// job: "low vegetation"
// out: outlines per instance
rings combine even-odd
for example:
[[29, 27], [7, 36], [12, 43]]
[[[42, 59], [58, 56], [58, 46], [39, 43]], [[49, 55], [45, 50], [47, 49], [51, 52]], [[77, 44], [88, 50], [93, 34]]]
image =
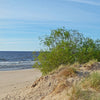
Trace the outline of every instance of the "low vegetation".
[[[65, 66], [61, 65], [63, 66], [58, 67], [58, 69], [54, 70], [48, 74], [50, 75], [58, 73], [58, 78], [59, 76], [62, 77], [66, 77], [64, 78], [76, 76], [77, 70], [78, 69], [69, 65]], [[71, 67], [68, 67], [69, 66]]]
[[88, 69], [93, 69], [93, 65], [96, 69], [97, 64], [97, 60], [93, 60], [95, 59], [91, 60], [88, 62], [82, 65], [83, 66], [87, 68]]
[[98, 94], [98, 92], [93, 91], [86, 89], [80, 87], [80, 84], [79, 86], [75, 85], [72, 87], [72, 92], [70, 96], [70, 100], [100, 100], [100, 94]]
[[32, 67], [38, 67], [41, 71], [43, 74], [44, 75], [45, 75], [57, 68], [59, 68], [57, 67], [61, 65], [64, 64], [62, 65], [72, 64], [76, 62], [80, 63], [78, 64], [82, 64], [86, 63], [91, 60], [96, 59], [98, 60], [96, 61], [100, 61], [100, 55], [99, 57], [100, 51], [100, 40], [94, 40], [90, 38], [82, 36], [84, 35], [78, 32], [79, 31], [71, 30], [67, 30], [64, 28], [58, 28], [60, 29], [52, 30], [50, 35], [46, 36], [45, 37], [41, 39], [41, 42], [46, 49], [45, 50], [41, 50], [40, 54], [39, 55], [36, 59], [34, 59], [39, 61], [39, 64], [38, 62]]
[[91, 88], [96, 89], [94, 90], [100, 91], [100, 73], [96, 72], [94, 72], [91, 74], [86, 78], [85, 79], [83, 82], [83, 86], [86, 88], [89, 88], [87, 87]]

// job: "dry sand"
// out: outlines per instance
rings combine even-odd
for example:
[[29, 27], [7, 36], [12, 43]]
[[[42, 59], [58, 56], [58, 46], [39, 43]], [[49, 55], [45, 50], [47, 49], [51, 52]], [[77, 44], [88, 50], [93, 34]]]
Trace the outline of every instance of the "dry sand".
[[34, 83], [33, 82], [41, 76], [41, 72], [39, 70], [35, 69], [26, 69], [28, 70], [23, 70], [9, 71], [0, 71], [0, 100], [4, 97], [10, 93], [12, 93], [17, 90], [30, 86]]

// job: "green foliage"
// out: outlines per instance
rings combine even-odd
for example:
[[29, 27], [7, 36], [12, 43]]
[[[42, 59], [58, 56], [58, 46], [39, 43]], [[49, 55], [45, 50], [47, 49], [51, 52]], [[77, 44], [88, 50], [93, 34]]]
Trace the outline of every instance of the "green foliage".
[[[84, 38], [84, 40], [81, 47], [80, 47], [78, 52], [79, 54], [79, 56], [77, 58], [80, 63], [85, 63], [89, 61], [89, 60], [98, 59], [96, 60], [100, 61], [100, 57], [99, 54], [100, 54], [100, 50], [99, 46], [100, 46], [100, 41], [98, 42], [93, 40], [89, 38]], [[99, 43], [99, 45], [97, 45], [98, 43]]]
[[41, 50], [40, 54], [37, 58], [39, 61], [39, 63], [35, 64], [34, 67], [37, 66], [38, 66], [38, 67], [43, 73], [44, 74], [48, 74], [46, 73], [50, 72], [58, 67], [62, 64], [70, 64], [68, 63], [73, 64], [74, 62], [85, 63], [89, 61], [89, 60], [96, 59], [99, 61], [100, 61], [100, 55], [99, 57], [100, 51], [100, 40], [95, 40], [97, 41], [91, 40], [93, 39], [82, 37], [84, 36], [80, 33], [74, 30], [67, 30], [64, 28], [60, 28], [56, 30], [52, 30], [50, 35], [49, 36], [45, 36], [42, 40], [41, 38], [41, 43], [48, 49], [46, 50]]

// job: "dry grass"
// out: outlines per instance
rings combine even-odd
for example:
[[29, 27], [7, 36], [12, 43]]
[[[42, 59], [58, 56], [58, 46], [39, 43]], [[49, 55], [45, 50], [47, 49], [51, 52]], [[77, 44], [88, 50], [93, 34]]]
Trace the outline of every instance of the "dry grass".
[[70, 65], [72, 67], [79, 68], [80, 66], [79, 62], [75, 62], [74, 64]]
[[100, 100], [100, 94], [99, 94], [96, 92], [86, 89], [82, 88], [78, 83], [78, 85], [74, 85], [72, 88], [72, 93], [71, 91], [70, 99], [68, 100]]
[[50, 72], [49, 71], [49, 75], [56, 74], [54, 73], [59, 73], [59, 72], [67, 67], [71, 66], [69, 64], [67, 65], [61, 65], [57, 68]]
[[62, 77], [63, 76], [67, 78], [67, 77], [71, 77], [76, 76], [77, 70], [78, 69], [70, 65], [62, 65], [57, 69], [56, 69], [49, 73], [49, 75], [53, 75], [54, 74], [58, 76], [58, 77]]
[[82, 65], [82, 66], [87, 68], [88, 70], [94, 68], [92, 67], [96, 66], [97, 62], [97, 60], [90, 60], [89, 62]]
[[70, 77], [76, 76], [77, 70], [73, 67], [68, 67], [70, 68], [65, 68], [65, 69], [59, 72], [58, 76], [63, 77], [61, 76]]
[[68, 77], [69, 76], [70, 77], [71, 75], [71, 77], [76, 75], [77, 72], [79, 68], [79, 63], [74, 63], [73, 65], [67, 64], [69, 65], [62, 65], [60, 66], [56, 69], [49, 73], [49, 75], [58, 74], [59, 75]]
[[100, 73], [96, 72], [94, 72], [86, 78], [84, 79], [83, 83], [83, 87], [87, 88], [88, 87], [92, 88], [98, 91], [100, 91]]

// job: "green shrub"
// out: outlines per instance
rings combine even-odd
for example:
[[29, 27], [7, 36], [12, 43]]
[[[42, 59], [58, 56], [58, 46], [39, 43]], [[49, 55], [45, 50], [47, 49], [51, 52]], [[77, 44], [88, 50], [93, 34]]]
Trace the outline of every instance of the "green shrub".
[[71, 64], [75, 63], [73, 62], [85, 63], [89, 61], [89, 60], [96, 59], [99, 61], [100, 61], [100, 55], [99, 57], [100, 51], [100, 44], [99, 46], [100, 41], [99, 40], [97, 41], [98, 40], [95, 41], [89, 38], [84, 38], [82, 34], [74, 30], [67, 30], [64, 28], [59, 28], [61, 29], [53, 30], [52, 30], [50, 35], [49, 36], [45, 36], [41, 41], [44, 46], [44, 47], [48, 48], [45, 50], [41, 50], [40, 54], [37, 58], [39, 62], [39, 65], [37, 62], [37, 65], [35, 63], [34, 68], [36, 65], [41, 70], [43, 74], [46, 74], [50, 72], [58, 67], [62, 64], [66, 64], [65, 65], [70, 63]]

